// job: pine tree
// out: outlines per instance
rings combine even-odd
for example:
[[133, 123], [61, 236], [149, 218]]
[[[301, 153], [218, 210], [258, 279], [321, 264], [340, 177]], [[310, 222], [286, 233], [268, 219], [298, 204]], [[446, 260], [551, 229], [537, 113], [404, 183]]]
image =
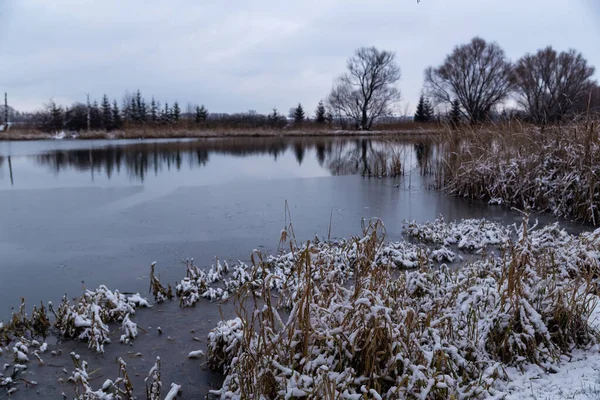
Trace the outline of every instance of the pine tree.
[[299, 103], [297, 107], [295, 108], [294, 113], [294, 123], [298, 125], [302, 124], [302, 121], [303, 123], [305, 117], [305, 113], [300, 103]]
[[129, 119], [134, 122], [139, 122], [139, 114], [137, 106], [137, 104], [135, 96], [131, 98], [131, 102], [129, 108]]
[[104, 129], [108, 131], [113, 129], [113, 121], [112, 110], [111, 105], [108, 98], [106, 94], [104, 94], [101, 105], [102, 121], [102, 125]]
[[326, 122], [326, 109], [322, 100], [319, 102], [315, 112], [316, 120], [317, 123], [322, 124]]
[[163, 123], [165, 123], [169, 124], [171, 121], [172, 116], [171, 111], [167, 102], [165, 105], [163, 112], [162, 110], [161, 119]]
[[156, 122], [158, 118], [158, 109], [157, 104], [153, 96], [152, 98], [150, 108], [150, 118], [153, 123], [157, 123]]
[[119, 129], [123, 126], [123, 122], [119, 108], [116, 100], [113, 101], [112, 114], [113, 128], [115, 129]]
[[426, 122], [426, 104], [425, 99], [423, 95], [421, 95], [418, 103], [414, 117], [414, 122]]
[[460, 124], [461, 118], [462, 113], [460, 107], [460, 103], [458, 99], [455, 99], [452, 103], [451, 109], [449, 114], [450, 124], [451, 122], [452, 127], [456, 128]]
[[198, 124], [205, 123], [207, 119], [208, 115], [208, 110], [204, 107], [206, 106], [202, 105], [196, 107], [196, 111], [195, 122]]
[[273, 109], [272, 113], [267, 116], [267, 119], [270, 124], [272, 127], [276, 127], [278, 124], [281, 118], [281, 116], [278, 111], [277, 108], [273, 108]]
[[434, 110], [432, 105], [429, 99], [426, 99], [424, 104], [425, 108], [424, 110], [425, 112], [425, 121], [423, 122], [429, 122], [433, 120], [434, 116]]
[[59, 106], [52, 100], [48, 107], [49, 117], [45, 127], [48, 131], [53, 132], [58, 132], [62, 130], [64, 126], [64, 113], [62, 107]]
[[173, 106], [172, 115], [173, 122], [176, 123], [179, 121], [181, 112], [177, 101], [175, 101]]
[[140, 90], [138, 89], [135, 96], [135, 105], [136, 117], [136, 121], [142, 123], [146, 121], [147, 119], [147, 108], [145, 102], [145, 101], [142, 97]]

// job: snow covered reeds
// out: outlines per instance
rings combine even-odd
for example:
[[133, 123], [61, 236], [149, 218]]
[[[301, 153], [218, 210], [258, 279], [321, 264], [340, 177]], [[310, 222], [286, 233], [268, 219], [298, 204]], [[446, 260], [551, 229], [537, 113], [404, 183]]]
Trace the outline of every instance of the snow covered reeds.
[[440, 142], [441, 158], [438, 173], [438, 185], [450, 194], [485, 200], [495, 204], [505, 204], [526, 210], [547, 211], [561, 217], [571, 217], [596, 225], [600, 224], [600, 129], [598, 123], [587, 123], [582, 125], [548, 128], [542, 131], [521, 129], [515, 132], [505, 131], [467, 131], [449, 134]]
[[[355, 238], [336, 248], [310, 243], [287, 254], [265, 259], [256, 255], [248, 273], [251, 278], [240, 286], [235, 295], [237, 318], [222, 322], [208, 335], [208, 365], [225, 373], [223, 387], [213, 393], [221, 398], [365, 398], [480, 398], [502, 394], [498, 382], [507, 378], [502, 367], [510, 365], [520, 368], [533, 363], [551, 371], [559, 357], [576, 347], [585, 348], [597, 342], [597, 332], [590, 326], [589, 318], [597, 300], [600, 254], [600, 230], [574, 237], [553, 225], [534, 230], [526, 221], [510, 235], [505, 228], [494, 224], [471, 221], [453, 225], [437, 221], [436, 226], [449, 234], [429, 240], [451, 246], [460, 243], [460, 231], [474, 244], [465, 251], [477, 251], [477, 247], [495, 246], [499, 254], [482, 254], [462, 268], [435, 267], [429, 258], [430, 252], [418, 251], [422, 258], [411, 270], [400, 271], [393, 258], [383, 255], [391, 247], [382, 241], [383, 225], [372, 221], [362, 238]], [[411, 223], [412, 232], [430, 232], [431, 226]], [[396, 253], [413, 252], [415, 248], [396, 245]], [[476, 235], [468, 227], [481, 227]]]

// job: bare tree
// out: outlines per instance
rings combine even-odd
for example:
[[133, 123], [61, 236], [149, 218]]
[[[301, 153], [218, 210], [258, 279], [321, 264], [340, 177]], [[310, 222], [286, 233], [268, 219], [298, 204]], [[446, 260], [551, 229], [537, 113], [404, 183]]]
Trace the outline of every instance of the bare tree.
[[582, 54], [572, 49], [567, 52], [557, 53], [551, 46], [540, 50], [535, 54], [527, 54], [517, 61], [512, 77], [518, 97], [519, 102], [534, 122], [541, 124], [551, 123], [560, 121], [569, 114], [577, 111], [579, 104], [586, 101], [594, 82], [590, 79], [594, 73], [594, 68], [588, 65]]
[[511, 88], [510, 74], [511, 70], [511, 65], [501, 47], [496, 42], [488, 43], [483, 38], [475, 37], [470, 43], [456, 47], [451, 54], [447, 56], [443, 64], [436, 68], [430, 67], [425, 70], [425, 84], [428, 95], [434, 99], [436, 103], [450, 106], [453, 100], [458, 99], [461, 108], [472, 124], [485, 120], [494, 106], [506, 98]]
[[328, 98], [329, 105], [339, 118], [350, 118], [359, 129], [369, 130], [378, 117], [390, 114], [392, 105], [400, 100], [400, 91], [395, 87], [395, 83], [400, 79], [401, 74], [399, 66], [395, 63], [395, 52], [381, 51], [373, 47], [367, 48], [363, 47], [356, 50], [355, 55], [348, 60], [347, 64], [348, 72], [337, 79]]

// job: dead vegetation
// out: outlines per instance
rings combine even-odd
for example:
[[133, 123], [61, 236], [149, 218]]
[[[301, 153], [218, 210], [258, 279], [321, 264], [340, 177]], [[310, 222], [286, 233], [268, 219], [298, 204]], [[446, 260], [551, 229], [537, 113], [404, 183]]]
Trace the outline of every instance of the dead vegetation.
[[552, 213], [559, 217], [572, 218], [596, 225], [600, 222], [600, 126], [597, 121], [589, 120], [578, 124], [540, 130], [509, 124], [497, 130], [484, 131], [478, 130], [463, 130], [459, 132], [449, 132], [439, 143], [440, 155], [437, 171], [437, 186], [449, 194], [488, 201], [495, 204], [504, 204], [524, 210]]

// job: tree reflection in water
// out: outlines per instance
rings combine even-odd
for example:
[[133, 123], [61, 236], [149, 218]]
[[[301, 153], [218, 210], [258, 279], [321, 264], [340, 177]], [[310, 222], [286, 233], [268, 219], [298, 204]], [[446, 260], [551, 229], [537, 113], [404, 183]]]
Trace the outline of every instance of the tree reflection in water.
[[[297, 163], [301, 166], [310, 157], [314, 157], [320, 167], [327, 169], [332, 175], [341, 175], [356, 174], [366, 176], [400, 176], [405, 168], [407, 152], [414, 152], [419, 166], [427, 165], [427, 160], [432, 154], [431, 145], [409, 139], [391, 141], [387, 139], [359, 137], [345, 138], [317, 137], [293, 138], [231, 138], [188, 141], [146, 142], [86, 149], [56, 150], [33, 156], [38, 164], [50, 168], [57, 174], [70, 169], [89, 172], [93, 175], [104, 173], [108, 179], [124, 170], [132, 178], [143, 182], [150, 172], [157, 176], [162, 170], [181, 169], [184, 165], [191, 169], [205, 167], [212, 156], [222, 154], [236, 157], [263, 156], [271, 157], [276, 161], [288, 151], [292, 151]], [[4, 165], [4, 156], [0, 160], [0, 166]]]

